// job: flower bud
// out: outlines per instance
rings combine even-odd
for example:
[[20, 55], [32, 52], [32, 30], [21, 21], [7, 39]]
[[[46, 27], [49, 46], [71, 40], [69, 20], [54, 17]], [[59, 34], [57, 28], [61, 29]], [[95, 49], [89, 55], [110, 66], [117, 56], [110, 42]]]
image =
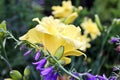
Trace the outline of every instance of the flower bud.
[[6, 80], [14, 80], [10, 78], [5, 78], [7, 79], [3, 79]]
[[114, 20], [118, 26], [119, 24], [120, 26], [120, 19], [114, 19]]
[[30, 66], [27, 66], [24, 70], [24, 76], [29, 76], [30, 74]]
[[75, 12], [73, 13], [66, 18], [64, 22], [64, 23], [69, 24], [73, 22], [78, 16], [77, 12]]
[[0, 25], [0, 37], [3, 37], [5, 35], [6, 27], [6, 22], [4, 20]]
[[54, 55], [59, 61], [63, 55], [64, 51], [64, 47], [62, 46], [60, 46], [57, 50]]
[[19, 71], [15, 70], [11, 70], [13, 71], [10, 71], [10, 77], [14, 80], [21, 80], [22, 79], [22, 75]]

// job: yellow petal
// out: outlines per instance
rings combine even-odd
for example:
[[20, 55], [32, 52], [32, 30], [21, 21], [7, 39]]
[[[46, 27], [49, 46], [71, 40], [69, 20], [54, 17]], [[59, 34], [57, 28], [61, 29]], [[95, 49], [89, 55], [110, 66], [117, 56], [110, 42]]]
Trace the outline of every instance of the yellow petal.
[[72, 50], [72, 51], [65, 52], [63, 56], [79, 56], [84, 55], [84, 53], [80, 51], [76, 50]]
[[30, 29], [26, 34], [19, 38], [21, 40], [25, 40], [32, 43], [41, 43], [41, 34], [40, 36], [41, 33], [34, 28], [32, 29]]
[[64, 40], [58, 36], [46, 34], [44, 34], [43, 43], [43, 44], [48, 51], [49, 51], [53, 56], [55, 52], [64, 42]]
[[69, 24], [74, 22], [74, 21], [78, 16], [77, 12], [75, 12], [71, 14], [65, 19], [64, 23]]
[[59, 35], [54, 35], [44, 34], [43, 43], [43, 44], [46, 48], [46, 49], [50, 51], [53, 56], [55, 52], [60, 46], [64, 46], [64, 52], [71, 51], [69, 50], [74, 50], [75, 48], [72, 42], [70, 41], [68, 41], [63, 38]]
[[62, 33], [61, 31], [61, 34], [70, 38], [73, 38], [74, 39], [78, 37], [79, 36], [80, 36], [81, 29], [80, 28], [73, 25], [65, 25], [67, 26], [63, 31]]
[[61, 60], [65, 61], [65, 64], [69, 64], [71, 61], [71, 59], [67, 57], [62, 57]]

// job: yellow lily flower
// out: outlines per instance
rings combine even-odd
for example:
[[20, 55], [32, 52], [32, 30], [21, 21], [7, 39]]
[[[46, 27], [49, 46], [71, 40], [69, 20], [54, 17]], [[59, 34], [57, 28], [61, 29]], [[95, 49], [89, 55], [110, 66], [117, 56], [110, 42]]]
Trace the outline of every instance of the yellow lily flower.
[[88, 19], [84, 21], [81, 25], [84, 30], [85, 30], [84, 33], [84, 34], [88, 35], [86, 34], [90, 34], [90, 35], [93, 41], [93, 39], [94, 39], [101, 34], [98, 28], [96, 23], [92, 22], [92, 20], [90, 19]]
[[64, 21], [64, 23], [69, 24], [74, 22], [74, 21], [78, 16], [78, 11], [79, 13], [82, 9], [82, 8], [80, 5], [77, 9], [76, 7], [72, 5], [71, 1], [70, 0], [68, 1], [64, 1], [62, 2], [62, 6], [53, 6], [52, 8], [53, 12], [52, 13], [54, 17], [58, 18], [62, 21]]
[[[84, 45], [85, 43], [80, 41], [81, 34], [80, 36], [81, 31], [79, 27], [75, 27], [74, 25], [66, 25], [62, 23], [57, 19], [55, 19], [52, 16], [48, 17], [43, 18], [40, 22], [38, 18], [36, 18], [33, 20], [39, 22], [39, 24], [34, 28], [28, 31], [28, 33], [24, 35], [24, 36], [19, 39], [22, 40], [26, 40], [33, 43], [33, 42], [36, 43], [41, 43], [43, 44], [45, 49], [49, 51], [51, 54], [52, 55], [54, 56], [55, 52], [60, 46], [64, 46], [64, 53], [61, 59], [61, 60], [65, 61], [65, 64], [69, 64], [71, 61], [71, 59], [66, 56], [78, 56], [85, 55], [85, 54], [77, 50], [77, 49], [81, 49]], [[34, 37], [33, 38], [35, 39], [28, 39], [30, 38]], [[30, 36], [29, 38], [27, 37]], [[38, 40], [39, 39], [41, 40]]]
[[62, 6], [54, 6], [53, 5], [52, 10], [54, 10], [52, 13], [55, 17], [60, 18], [64, 18], [71, 14], [73, 11], [73, 7], [71, 1], [63, 1], [62, 4]]

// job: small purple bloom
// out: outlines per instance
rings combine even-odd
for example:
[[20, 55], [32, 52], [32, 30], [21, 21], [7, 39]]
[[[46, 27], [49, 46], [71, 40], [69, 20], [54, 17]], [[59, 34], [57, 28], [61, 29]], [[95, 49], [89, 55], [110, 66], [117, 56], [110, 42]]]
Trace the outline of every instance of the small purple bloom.
[[39, 72], [42, 73], [40, 74], [44, 76], [49, 74], [49, 73], [53, 71], [53, 67], [49, 67], [47, 69], [46, 67], [43, 71]]
[[113, 71], [118, 71], [120, 69], [117, 67], [113, 67]]
[[44, 0], [38, 0], [38, 3], [43, 6], [44, 4]]
[[37, 61], [39, 59], [40, 55], [40, 51], [38, 51], [35, 56], [35, 60]]
[[112, 76], [108, 79], [111, 80], [120, 80], [116, 78], [118, 77], [115, 76]]
[[32, 50], [28, 50], [28, 51], [24, 53], [24, 56], [26, 56], [30, 54]]
[[36, 69], [39, 70], [41, 70], [43, 68], [47, 61], [46, 58], [43, 58], [43, 59], [37, 62], [33, 62], [32, 64], [37, 65]]
[[93, 75], [89, 73], [87, 73], [87, 77], [86, 80], [97, 80], [96, 76]]
[[[79, 75], [79, 74], [74, 72], [73, 74], [78, 77]], [[70, 80], [75, 80], [75, 78], [74, 77], [70, 77]]]
[[56, 73], [54, 73], [53, 77], [52, 75], [52, 80], [57, 80], [58, 75], [57, 71]]
[[25, 47], [27, 46], [23, 45], [19, 47], [21, 48], [20, 49], [21, 51], [25, 49]]
[[113, 43], [115, 43], [119, 41], [119, 38], [114, 38], [116, 37], [112, 38], [111, 38], [110, 42]]
[[98, 79], [103, 80], [107, 80], [107, 78], [103, 73], [103, 76], [97, 76]]
[[56, 72], [52, 72], [54, 71], [51, 72], [47, 75], [44, 76], [44, 80], [49, 80], [47, 79], [52, 80], [57, 80], [58, 73]]

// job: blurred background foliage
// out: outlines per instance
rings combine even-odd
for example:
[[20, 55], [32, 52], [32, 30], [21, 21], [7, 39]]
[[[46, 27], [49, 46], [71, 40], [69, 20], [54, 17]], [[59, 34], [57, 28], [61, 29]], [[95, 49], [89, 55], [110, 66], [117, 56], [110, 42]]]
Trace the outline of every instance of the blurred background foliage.
[[[38, 17], [41, 19], [42, 17], [47, 15], [47, 16], [51, 15], [51, 7], [54, 5], [61, 5], [62, 0], [18, 0], [0, 0], [0, 22], [3, 22], [1, 21], [6, 20], [7, 24], [7, 28], [10, 32], [14, 33], [13, 34], [17, 39], [31, 28], [33, 28], [34, 27], [36, 23], [32, 22], [32, 19], [36, 17]], [[105, 43], [105, 44], [101, 59], [97, 57], [100, 55], [100, 48], [102, 41], [103, 43], [105, 33], [99, 37], [95, 40], [91, 42], [92, 47], [89, 49], [88, 49], [86, 53], [88, 57], [86, 61], [83, 60], [83, 58], [73, 57], [72, 58], [72, 62], [70, 65], [66, 66], [66, 68], [70, 68], [70, 66], [72, 70], [73, 66], [79, 72], [84, 72], [89, 70], [90, 69], [91, 69], [93, 74], [102, 74], [104, 73], [108, 75], [106, 76], [109, 76], [113, 66], [115, 65], [119, 65], [120, 63], [120, 55], [114, 50], [115, 46], [109, 43], [109, 38], [110, 40], [111, 36], [115, 36], [120, 34], [120, 29], [119, 25], [114, 25]], [[83, 21], [84, 17], [89, 17], [93, 19], [95, 22], [94, 17], [95, 16], [93, 15], [98, 14], [103, 25], [105, 29], [103, 30], [107, 30], [108, 27], [112, 24], [112, 20], [115, 18], [119, 18], [120, 16], [119, 11], [120, 13], [120, 0], [103, 0], [105, 1], [97, 0], [72, 0], [73, 5], [78, 7], [79, 6], [81, 5], [84, 8], [80, 13], [78, 17], [75, 21], [74, 24], [77, 26], [79, 26], [82, 21]], [[19, 48], [14, 49], [15, 44], [13, 40], [7, 40], [6, 46], [7, 54], [9, 61], [11, 64], [13, 69], [16, 69], [20, 71], [21, 72], [23, 71], [26, 65], [31, 65], [31, 63], [30, 62], [32, 58], [33, 57], [27, 58], [27, 59], [23, 57], [23, 53], [26, 51], [20, 51]], [[5, 63], [1, 60], [0, 61], [0, 80], [3, 80], [3, 78], [9, 77], [9, 72], [8, 68]], [[39, 80], [39, 76], [32, 66], [31, 66], [32, 72], [32, 74], [31, 79], [35, 80]]]

